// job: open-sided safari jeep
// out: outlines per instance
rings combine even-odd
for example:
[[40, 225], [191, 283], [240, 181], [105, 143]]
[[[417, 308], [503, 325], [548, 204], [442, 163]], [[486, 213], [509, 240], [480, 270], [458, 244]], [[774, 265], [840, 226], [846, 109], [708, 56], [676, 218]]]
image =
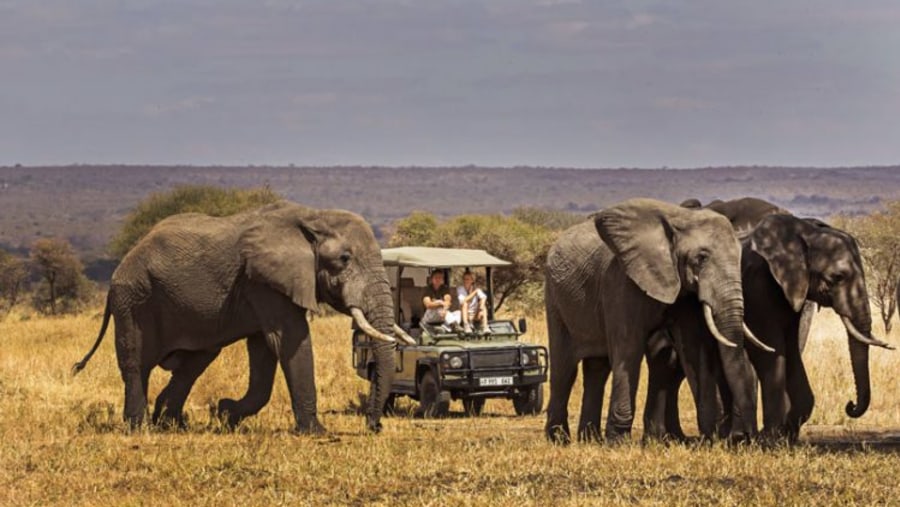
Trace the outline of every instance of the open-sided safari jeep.
[[[543, 385], [547, 377], [547, 348], [520, 342], [518, 337], [527, 331], [525, 319], [519, 320], [518, 325], [509, 320], [494, 320], [491, 270], [511, 264], [480, 250], [415, 247], [382, 249], [382, 256], [392, 288], [396, 322], [415, 339], [416, 345], [399, 344], [396, 351], [397, 371], [385, 412], [390, 412], [397, 396], [406, 395], [420, 401], [418, 414], [430, 417], [439, 417], [447, 414], [451, 400], [461, 399], [467, 415], [481, 414], [486, 398], [511, 399], [518, 415], [534, 415], [541, 411], [543, 403]], [[487, 315], [490, 333], [450, 330], [447, 326], [431, 325], [421, 322], [424, 312], [423, 300], [431, 271], [442, 270], [455, 300], [456, 291], [452, 275], [460, 276], [464, 269], [484, 273]], [[369, 336], [355, 330], [353, 338], [353, 360], [358, 376], [368, 379], [374, 366]]]

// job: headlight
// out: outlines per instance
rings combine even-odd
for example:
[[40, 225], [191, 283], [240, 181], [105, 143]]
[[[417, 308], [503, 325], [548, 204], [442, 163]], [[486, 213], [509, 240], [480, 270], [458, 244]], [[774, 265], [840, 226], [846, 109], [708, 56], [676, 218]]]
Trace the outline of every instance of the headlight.
[[462, 357], [458, 356], [454, 356], [450, 358], [449, 362], [449, 366], [453, 369], [458, 369], [462, 368], [463, 364], [463, 360]]
[[526, 352], [522, 352], [521, 355], [521, 364], [524, 366], [530, 365], [531, 359], [530, 355]]

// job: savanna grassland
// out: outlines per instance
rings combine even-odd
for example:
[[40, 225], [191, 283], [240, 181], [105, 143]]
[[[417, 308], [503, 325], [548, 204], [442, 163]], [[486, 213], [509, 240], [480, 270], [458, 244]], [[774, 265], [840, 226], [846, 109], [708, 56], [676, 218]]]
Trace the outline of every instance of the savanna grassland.
[[[858, 505], [895, 504], [900, 494], [896, 473], [900, 458], [889, 446], [859, 445], [843, 448], [826, 444], [831, 441], [888, 440], [900, 424], [900, 352], [872, 350], [873, 400], [867, 415], [853, 422], [844, 415], [843, 405], [854, 396], [846, 343], [840, 323], [829, 310], [818, 313], [805, 358], [818, 401], [799, 447], [766, 449], [753, 446], [730, 449], [720, 444], [699, 446], [630, 443], [614, 447], [592, 444], [557, 447], [546, 443], [541, 432], [545, 416], [516, 418], [509, 401], [489, 400], [483, 417], [464, 418], [460, 401], [452, 405], [453, 416], [442, 421], [411, 418], [412, 400], [398, 401], [400, 415], [386, 420], [383, 434], [369, 435], [356, 411], [367, 384], [356, 377], [350, 363], [349, 318], [318, 318], [313, 321], [320, 417], [331, 433], [319, 438], [292, 435], [290, 405], [280, 372], [271, 403], [234, 433], [224, 432], [208, 410], [221, 396], [240, 397], [249, 379], [243, 345], [230, 346], [199, 380], [188, 400], [189, 430], [183, 432], [148, 429], [128, 435], [121, 420], [122, 388], [110, 334], [86, 370], [73, 379], [69, 369], [89, 348], [101, 323], [99, 309], [79, 316], [48, 318], [13, 313], [0, 326], [0, 505], [592, 505], [615, 504], [668, 505]], [[689, 433], [696, 433], [687, 388], [682, 389], [682, 418]], [[546, 343], [542, 316], [531, 317], [529, 341]], [[156, 369], [151, 380], [151, 403], [166, 381], [169, 373]], [[576, 387], [570, 409], [573, 425], [579, 410], [580, 388]], [[896, 329], [887, 341], [900, 342]]]

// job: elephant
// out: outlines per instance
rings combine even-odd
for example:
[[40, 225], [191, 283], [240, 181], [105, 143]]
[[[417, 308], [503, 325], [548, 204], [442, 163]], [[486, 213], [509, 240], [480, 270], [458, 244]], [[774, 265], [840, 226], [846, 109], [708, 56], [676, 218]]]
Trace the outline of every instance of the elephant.
[[[584, 388], [583, 404], [578, 429], [578, 440], [599, 440], [603, 389], [611, 372], [613, 383], [605, 433], [606, 440], [616, 441], [629, 437], [633, 422], [636, 391], [642, 358], [651, 333], [662, 325], [667, 308], [685, 298], [701, 302], [701, 314], [721, 347], [742, 350], [744, 333], [740, 272], [740, 246], [728, 219], [710, 210], [692, 210], [652, 199], [630, 199], [595, 214], [592, 218], [563, 232], [549, 250], [545, 266], [545, 302], [550, 354], [550, 392], [545, 433], [552, 442], [569, 443], [568, 402], [577, 373], [578, 363], [582, 363]], [[756, 384], [751, 365], [742, 354], [725, 372], [741, 416], [733, 431], [736, 439], [756, 434]]]
[[156, 399], [151, 422], [184, 427], [183, 405], [194, 383], [225, 346], [245, 337], [250, 367], [248, 392], [239, 400], [221, 399], [216, 407], [219, 415], [231, 428], [263, 408], [270, 398], [277, 364], [283, 369], [290, 396], [296, 432], [319, 433], [326, 431], [318, 419], [312, 348], [307, 312], [318, 312], [321, 302], [353, 317], [356, 326], [374, 339], [376, 363], [367, 408], [367, 427], [380, 432], [382, 411], [395, 373], [394, 350], [397, 338], [412, 341], [393, 321], [394, 312], [388, 279], [373, 232], [362, 217], [344, 210], [317, 210], [284, 200], [260, 208], [225, 217], [214, 217], [197, 213], [177, 214], [161, 221], [128, 252], [112, 276], [99, 335], [89, 353], [73, 369], [74, 374], [83, 369], [104, 337], [111, 316], [115, 321], [115, 344], [118, 364], [125, 388], [124, 418], [132, 430], [142, 425], [147, 409], [148, 378], [156, 365], [172, 372], [171, 378]]
[[[695, 403], [700, 432], [704, 437], [727, 436], [730, 431], [731, 414], [724, 414], [720, 394], [729, 393], [726, 386], [718, 386], [722, 383], [720, 351], [705, 340], [710, 336], [703, 322], [698, 319], [699, 302], [685, 298], [669, 308], [666, 317], [666, 326], [651, 337], [646, 353], [648, 368], [648, 390], [644, 413], [644, 436], [652, 439], [685, 441], [686, 437], [681, 428], [678, 412], [678, 393], [682, 381], [687, 378]], [[725, 216], [731, 224], [739, 240], [744, 240], [761, 219], [772, 214], [789, 214], [787, 210], [761, 199], [746, 197], [728, 201], [715, 200], [704, 206], [699, 199], [687, 199], [679, 205], [691, 209], [709, 209]], [[725, 361], [735, 361], [739, 352], [727, 349], [722, 351]]]
[[[889, 344], [871, 337], [871, 317], [863, 269], [858, 247], [853, 237], [818, 220], [798, 218], [780, 209], [759, 215], [741, 207], [737, 200], [708, 206], [726, 214], [736, 225], [757, 222], [744, 236], [741, 269], [746, 320], [750, 328], [772, 350], [766, 351], [748, 348], [747, 353], [760, 382], [763, 406], [763, 435], [768, 438], [786, 438], [790, 443], [797, 440], [801, 426], [810, 418], [814, 405], [814, 397], [801, 356], [812, 317], [818, 307], [830, 307], [839, 315], [847, 331], [857, 399], [848, 403], [844, 411], [851, 417], [861, 417], [868, 408], [871, 392], [868, 365], [869, 346], [892, 348]], [[698, 425], [702, 436], [710, 437], [727, 427], [731, 392], [722, 379], [719, 357], [705, 345], [707, 332], [696, 320], [689, 309], [681, 308], [670, 313], [665, 333], [671, 340], [679, 360], [674, 360], [663, 344], [647, 354], [650, 376], [645, 424], [655, 436], [683, 437], [677, 416], [677, 392], [682, 379], [687, 375], [698, 409]], [[725, 417], [707, 408], [718, 394], [724, 407]], [[701, 401], [708, 404], [701, 410]]]

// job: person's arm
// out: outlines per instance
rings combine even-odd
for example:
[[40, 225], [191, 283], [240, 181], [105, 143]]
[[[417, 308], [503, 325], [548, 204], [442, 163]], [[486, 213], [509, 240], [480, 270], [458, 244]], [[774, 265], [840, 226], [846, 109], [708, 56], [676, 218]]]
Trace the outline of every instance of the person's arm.
[[435, 301], [429, 296], [424, 296], [423, 299], [423, 304], [426, 309], [430, 309], [439, 308], [445, 305], [440, 301]]

